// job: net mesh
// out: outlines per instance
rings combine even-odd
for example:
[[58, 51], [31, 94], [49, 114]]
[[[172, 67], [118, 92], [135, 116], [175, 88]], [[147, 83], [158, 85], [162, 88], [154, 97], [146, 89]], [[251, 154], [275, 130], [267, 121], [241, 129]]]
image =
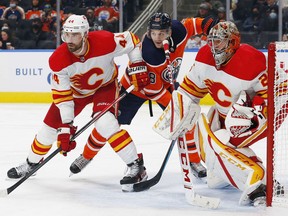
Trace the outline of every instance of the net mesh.
[[287, 86], [288, 74], [288, 42], [275, 42], [275, 66], [274, 83], [273, 90], [274, 94], [274, 98], [273, 135], [274, 140], [273, 169], [273, 194], [272, 201], [273, 205], [275, 204], [288, 205], [288, 121], [287, 117], [288, 109], [288, 90]]

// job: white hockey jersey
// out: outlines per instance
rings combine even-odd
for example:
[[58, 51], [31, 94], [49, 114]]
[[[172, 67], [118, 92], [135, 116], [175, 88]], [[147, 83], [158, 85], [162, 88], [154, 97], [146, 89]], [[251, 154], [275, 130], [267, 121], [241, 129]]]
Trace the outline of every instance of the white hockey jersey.
[[253, 47], [243, 43], [228, 63], [217, 70], [215, 65], [215, 61], [208, 45], [205, 46], [200, 49], [196, 57], [195, 62], [189, 72], [184, 78], [184, 80], [180, 87], [183, 90], [198, 104], [199, 100], [209, 93], [215, 102], [217, 109], [221, 117], [225, 118], [230, 108], [238, 99], [241, 91], [244, 90], [253, 98], [256, 94], [262, 97], [266, 102], [267, 96], [267, 76], [265, 55]]
[[[101, 87], [115, 81], [118, 76], [118, 68], [114, 61], [114, 57], [134, 52], [134, 57], [137, 60], [142, 60], [140, 48], [140, 39], [128, 31], [121, 33], [113, 33], [106, 31], [96, 31], [88, 33], [88, 49], [84, 56], [76, 56], [68, 50], [66, 43], [63, 44], [55, 50], [49, 59], [49, 64], [52, 71], [52, 79], [51, 79], [53, 102], [59, 107], [63, 121], [74, 120], [74, 107], [73, 98], [84, 98], [94, 94]], [[138, 49], [138, 52], [133, 51]], [[130, 59], [131, 61], [131, 56], [128, 55]]]

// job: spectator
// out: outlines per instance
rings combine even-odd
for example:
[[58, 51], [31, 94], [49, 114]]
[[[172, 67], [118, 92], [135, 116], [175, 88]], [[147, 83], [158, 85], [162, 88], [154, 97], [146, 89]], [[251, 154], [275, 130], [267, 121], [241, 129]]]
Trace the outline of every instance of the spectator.
[[25, 31], [24, 30], [23, 34], [19, 35], [19, 39], [21, 39], [21, 41], [31, 48], [36, 49], [51, 49], [56, 48], [55, 37], [51, 32], [46, 32], [42, 30], [42, 25], [43, 25], [40, 19], [38, 18], [31, 20], [31, 27]]
[[45, 7], [45, 5], [49, 4], [51, 7], [56, 8], [56, 0], [42, 0], [42, 3], [41, 7]]
[[66, 14], [73, 13], [78, 10], [79, 6], [79, 0], [63, 0], [61, 1], [62, 5], [63, 13]]
[[276, 0], [266, 0], [265, 4], [264, 2], [265, 18], [265, 24], [266, 24], [264, 28], [265, 31], [278, 31], [278, 6]]
[[0, 18], [1, 18], [6, 7], [4, 5], [0, 5]]
[[100, 20], [96, 17], [94, 13], [94, 9], [90, 7], [89, 6], [86, 10], [85, 15], [87, 18], [89, 25], [89, 31], [91, 31], [107, 29], [107, 23], [105, 20], [104, 22]]
[[260, 9], [258, 5], [254, 5], [251, 12], [250, 16], [247, 18], [245, 20], [242, 27], [243, 27], [244, 32], [245, 31], [251, 32], [255, 32], [259, 33], [263, 30], [265, 22], [264, 18], [263, 18], [261, 13], [260, 15]]
[[1, 29], [0, 40], [0, 49], [11, 49], [9, 50], [14, 49], [19, 45], [19, 41], [16, 38], [12, 37], [12, 36], [11, 32], [7, 29], [3, 29], [2, 31]]
[[224, 7], [219, 7], [217, 10], [217, 16], [219, 20], [221, 20], [225, 21], [226, 19], [226, 11]]
[[233, 20], [239, 22], [243, 23], [246, 18], [248, 17], [251, 12], [252, 8], [254, 4], [254, 0], [238, 0], [237, 4], [236, 2], [236, 7], [233, 11], [232, 13], [233, 15]]
[[286, 35], [288, 32], [288, 7], [284, 7], [283, 10], [283, 27], [282, 31], [284, 35], [283, 36], [285, 35], [286, 38], [288, 36]]
[[92, 7], [93, 8], [99, 7], [103, 5], [103, 1], [101, 0], [80, 0], [80, 4], [79, 7], [82, 8]]
[[287, 34], [283, 34], [282, 39], [282, 41], [287, 42], [288, 40], [288, 38]]
[[[56, 21], [57, 17], [57, 13], [56, 10], [54, 10], [50, 4], [45, 4], [44, 7], [42, 15], [41, 20], [43, 24], [42, 30], [46, 32], [50, 32], [52, 29], [53, 25]], [[64, 15], [63, 10], [60, 10], [60, 16], [61, 23], [64, 19]]]
[[116, 32], [117, 30], [118, 23], [119, 17], [119, 13], [112, 5], [112, 0], [103, 0], [103, 6], [99, 7], [95, 9], [95, 16], [98, 17], [99, 21], [101, 20], [101, 21], [105, 20], [107, 23], [107, 29], [105, 29], [112, 32]]
[[4, 20], [2, 27], [1, 25], [1, 30], [5, 30], [5, 29], [9, 30], [10, 28], [9, 24], [6, 20], [6, 23]]
[[195, 17], [205, 18], [206, 17], [210, 15], [210, 9], [208, 5], [209, 4], [203, 3], [202, 2], [199, 6], [198, 12], [197, 13]]
[[2, 15], [2, 19], [13, 20], [20, 21], [18, 20], [25, 19], [25, 12], [23, 8], [19, 6], [18, 5], [18, 0], [10, 0], [9, 8], [8, 6], [4, 11]]
[[41, 18], [41, 16], [43, 13], [43, 12], [40, 7], [40, 1], [38, 0], [31, 0], [31, 7], [27, 10], [26, 15], [26, 20], [34, 19], [37, 18]]

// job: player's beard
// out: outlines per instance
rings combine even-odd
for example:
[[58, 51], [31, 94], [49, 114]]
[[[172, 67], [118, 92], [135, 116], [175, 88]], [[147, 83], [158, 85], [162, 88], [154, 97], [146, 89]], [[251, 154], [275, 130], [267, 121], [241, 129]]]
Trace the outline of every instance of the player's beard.
[[81, 50], [81, 49], [83, 45], [82, 40], [81, 41], [78, 45], [77, 45], [73, 43], [67, 43], [68, 50], [73, 53]]

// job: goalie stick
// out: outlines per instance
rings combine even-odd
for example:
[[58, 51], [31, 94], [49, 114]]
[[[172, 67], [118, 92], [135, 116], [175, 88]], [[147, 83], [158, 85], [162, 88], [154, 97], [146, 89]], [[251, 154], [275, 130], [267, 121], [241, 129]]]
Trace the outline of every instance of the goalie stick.
[[[61, 147], [59, 147], [40, 163], [30, 172], [14, 184], [6, 189], [0, 190], [0, 197], [4, 197], [8, 195], [24, 182], [38, 170], [43, 166], [49, 161], [62, 150]], [[112, 102], [108, 105], [99, 113], [95, 116], [85, 125], [74, 134], [74, 136], [69, 140], [73, 141], [74, 140], [89, 127], [101, 117], [111, 108], [121, 100], [135, 88], [134, 85], [132, 85], [124, 92]]]
[[[141, 191], [146, 190], [157, 184], [160, 180], [173, 148], [177, 140], [178, 150], [181, 168], [185, 193], [185, 197], [187, 202], [192, 205], [208, 208], [215, 209], [219, 206], [220, 202], [220, 198], [209, 197], [203, 196], [196, 193], [195, 192], [192, 180], [191, 169], [190, 171], [189, 162], [187, 148], [184, 141], [182, 136], [179, 136], [178, 139], [172, 140], [163, 162], [160, 169], [156, 175], [151, 179], [140, 183], [134, 184], [133, 189], [137, 192]], [[166, 59], [168, 63], [168, 69], [170, 72], [171, 82], [173, 86], [175, 90], [175, 81], [176, 77], [173, 73], [172, 67], [170, 59], [169, 44], [167, 40], [164, 40], [163, 43]]]

